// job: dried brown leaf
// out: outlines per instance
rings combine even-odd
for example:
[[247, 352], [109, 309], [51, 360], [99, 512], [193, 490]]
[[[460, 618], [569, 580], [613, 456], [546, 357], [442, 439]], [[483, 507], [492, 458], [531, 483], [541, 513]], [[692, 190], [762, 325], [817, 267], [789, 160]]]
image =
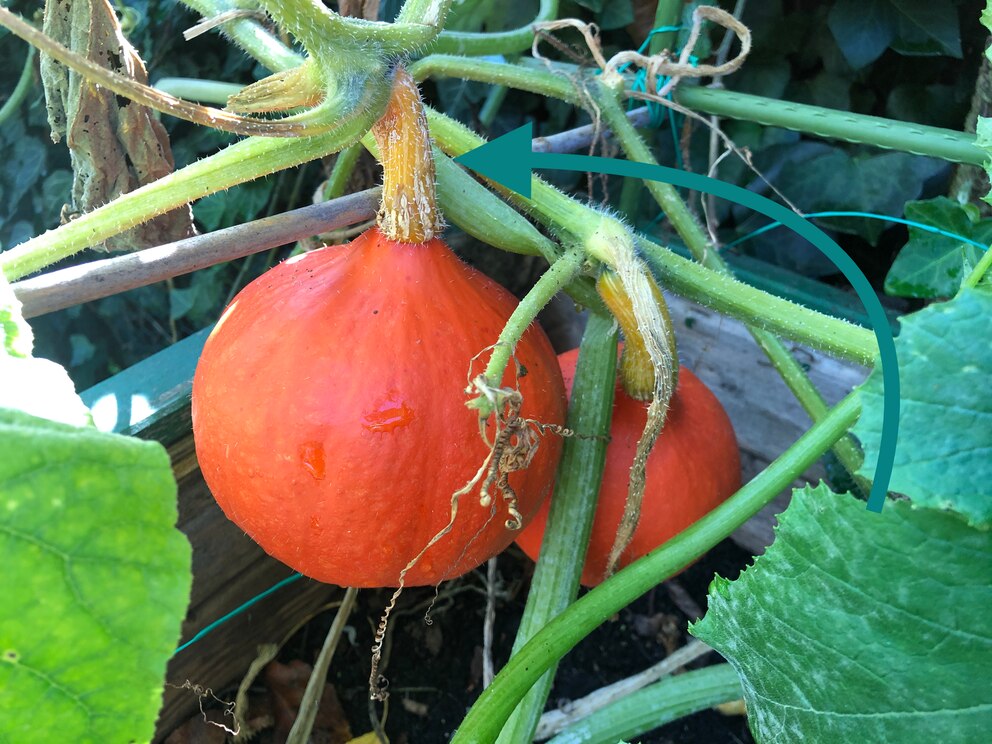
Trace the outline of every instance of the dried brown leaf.
[[[89, 211], [173, 171], [174, 162], [166, 131], [150, 110], [131, 102], [119, 101], [114, 93], [89, 83], [79, 75], [42, 54], [41, 67], [52, 137], [57, 143], [65, 136], [70, 152], [74, 176], [71, 203], [63, 212], [65, 217]], [[48, 0], [45, 9], [43, 32], [76, 53], [144, 84], [148, 82], [147, 72], [137, 52], [124, 37], [114, 11], [108, 0]], [[132, 250], [177, 240], [194, 234], [191, 209], [187, 206], [160, 216], [106, 241], [101, 247], [105, 250]]]

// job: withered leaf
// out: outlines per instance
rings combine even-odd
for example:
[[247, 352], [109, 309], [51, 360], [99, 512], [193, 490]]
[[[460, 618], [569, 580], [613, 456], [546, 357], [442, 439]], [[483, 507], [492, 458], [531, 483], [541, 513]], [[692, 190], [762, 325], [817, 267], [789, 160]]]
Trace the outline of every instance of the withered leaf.
[[[121, 100], [112, 92], [94, 85], [46, 55], [41, 55], [41, 70], [52, 137], [57, 142], [66, 136], [74, 174], [71, 203], [62, 214], [79, 214], [103, 205], [120, 195], [172, 172], [174, 163], [166, 130], [150, 110], [135, 103]], [[43, 29], [46, 34], [78, 54], [147, 85], [147, 73], [138, 53], [125, 38], [109, 0], [46, 0]], [[160, 216], [95, 246], [107, 250], [134, 250], [177, 240], [194, 234], [191, 209], [186, 206]]]

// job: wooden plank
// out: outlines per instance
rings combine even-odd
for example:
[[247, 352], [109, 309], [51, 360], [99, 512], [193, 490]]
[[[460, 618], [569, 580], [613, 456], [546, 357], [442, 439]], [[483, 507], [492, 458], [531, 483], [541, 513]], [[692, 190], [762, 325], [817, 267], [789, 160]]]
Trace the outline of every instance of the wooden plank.
[[[207, 328], [82, 393], [83, 399], [94, 412], [95, 421], [100, 429], [162, 441], [168, 447], [179, 489], [177, 525], [193, 546], [193, 582], [190, 604], [182, 628], [182, 644], [189, 640], [200, 630], [293, 573], [287, 566], [265, 554], [243, 531], [227, 519], [214, 500], [199, 473], [191, 433], [190, 398], [196, 362], [211, 328]], [[182, 687], [186, 681], [218, 692], [238, 681], [254, 658], [258, 644], [283, 642], [285, 633], [343, 591], [337, 587], [303, 579], [284, 587], [227, 622], [169, 660], [163, 706], [160, 712], [155, 741], [160, 741], [198, 710], [198, 696]]]
[[[179, 526], [193, 545], [193, 583], [190, 605], [182, 627], [182, 643], [186, 642], [203, 628], [294, 573], [288, 567], [267, 555], [238, 527], [227, 519], [214, 500], [195, 466], [191, 435], [169, 448], [179, 479]], [[292, 629], [327, 603], [343, 595], [341, 588], [303, 578], [279, 589], [172, 657], [167, 668], [164, 701], [159, 717], [155, 741], [160, 741], [178, 726], [198, 712], [197, 695], [181, 687], [187, 682], [218, 692], [238, 682], [254, 658], [259, 644], [281, 643]]]

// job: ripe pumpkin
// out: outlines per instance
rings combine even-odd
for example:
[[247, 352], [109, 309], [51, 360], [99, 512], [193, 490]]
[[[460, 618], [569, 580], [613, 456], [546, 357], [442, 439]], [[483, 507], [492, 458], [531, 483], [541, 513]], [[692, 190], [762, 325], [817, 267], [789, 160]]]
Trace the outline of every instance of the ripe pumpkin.
[[[690, 371], [682, 366], [664, 428], [647, 461], [645, 490], [640, 520], [631, 542], [619, 561], [618, 569], [624, 567], [673, 537], [724, 501], [741, 486], [739, 452], [731, 422], [716, 396]], [[622, 515], [628, 489], [628, 476], [638, 441], [646, 421], [647, 403], [631, 399], [618, 382], [604, 473], [581, 581], [585, 587], [595, 586], [603, 580], [607, 562]], [[549, 502], [545, 502], [531, 524], [518, 535], [516, 542], [530, 558], [537, 560], [549, 512]], [[578, 351], [573, 350], [558, 356], [567, 390], [571, 391]]]
[[[197, 456], [205, 481], [225, 513], [273, 556], [307, 576], [329, 583], [359, 587], [396, 586], [401, 571], [450, 520], [452, 495], [474, 476], [490, 450], [480, 438], [477, 416], [466, 407], [465, 380], [473, 357], [494, 342], [517, 303], [513, 295], [461, 261], [437, 238], [421, 243], [396, 242], [374, 227], [346, 246], [330, 246], [290, 259], [258, 278], [237, 295], [206, 342], [194, 379], [192, 417]], [[505, 527], [506, 513], [498, 496], [494, 512], [479, 505], [478, 489], [461, 497], [454, 529], [427, 551], [406, 577], [406, 585], [429, 585], [463, 574], [504, 549], [517, 534]], [[560, 425], [564, 421], [565, 390], [554, 352], [540, 327], [531, 326], [515, 351], [526, 372], [518, 381], [524, 401], [520, 416]], [[558, 437], [545, 436], [529, 468], [509, 474], [525, 524], [551, 489], [561, 444]], [[514, 383], [511, 369], [503, 384]]]

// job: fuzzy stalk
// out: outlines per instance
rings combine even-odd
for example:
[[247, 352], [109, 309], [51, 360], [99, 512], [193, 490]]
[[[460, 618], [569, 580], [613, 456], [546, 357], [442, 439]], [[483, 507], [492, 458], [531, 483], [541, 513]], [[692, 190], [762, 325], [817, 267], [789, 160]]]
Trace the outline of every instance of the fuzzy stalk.
[[[526, 331], [536, 319], [538, 314], [558, 292], [565, 288], [579, 272], [585, 257], [585, 251], [580, 247], [573, 247], [556, 260], [527, 293], [514, 310], [500, 334], [484, 373], [486, 385], [491, 388], [499, 386], [518, 342]], [[487, 418], [492, 412], [487, 398], [481, 396], [474, 399], [469, 403], [470, 407], [477, 408], [481, 418]]]
[[[663, 182], [647, 181], [647, 188], [686, 245], [693, 256], [700, 264], [725, 276], [732, 276], [729, 267], [717, 251], [713, 249], [706, 234], [673, 186]], [[812, 420], [817, 421], [828, 413], [826, 402], [799, 364], [774, 334], [756, 324], [748, 324], [748, 330]], [[657, 164], [652, 152], [643, 139], [627, 119], [616, 97], [616, 91], [602, 85], [598, 99], [603, 115], [629, 158], [644, 163]], [[867, 482], [857, 474], [863, 459], [860, 450], [849, 436], [843, 436], [832, 449], [843, 467], [863, 485]], [[871, 364], [868, 359], [861, 362]]]
[[384, 113], [371, 130], [377, 144], [383, 169], [382, 201], [377, 220], [380, 231], [392, 241], [404, 243], [425, 243], [444, 230], [444, 220], [437, 206], [436, 187], [436, 174], [430, 136], [419, 91], [413, 77], [401, 66], [395, 72], [390, 99]]
[[[279, 39], [262, 26], [257, 19], [249, 18], [234, 18], [222, 24], [220, 28], [242, 48], [249, 55], [274, 72], [295, 67], [303, 61], [302, 57], [290, 49]], [[211, 18], [236, 8], [233, 0], [182, 0], [183, 4], [196, 11], [206, 18]]]
[[[616, 334], [614, 320], [608, 315], [591, 312], [581, 345], [570, 400], [566, 427], [579, 435], [565, 439], [539, 559], [536, 565], [524, 611], [511, 654], [515, 654], [554, 617], [563, 611], [575, 600], [584, 563], [605, 463], [606, 449], [612, 414], [616, 357]], [[553, 664], [526, 694], [499, 735], [498, 744], [515, 744], [532, 740], [553, 682], [554, 670]]]
[[441, 33], [429, 50], [436, 52], [464, 55], [485, 55], [508, 54], [523, 52], [530, 48], [534, 37], [534, 24], [555, 19], [558, 12], [559, 0], [541, 0], [538, 12], [533, 22], [513, 30], [481, 33], [477, 32], [445, 31]]

